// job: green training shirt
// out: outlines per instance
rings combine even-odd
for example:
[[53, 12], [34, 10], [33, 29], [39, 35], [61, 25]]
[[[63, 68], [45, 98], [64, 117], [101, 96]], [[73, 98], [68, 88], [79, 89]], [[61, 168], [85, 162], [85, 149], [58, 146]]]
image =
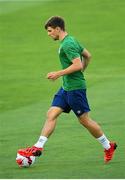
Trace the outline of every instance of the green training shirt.
[[[81, 61], [82, 59], [82, 58], [81, 54], [83, 50], [84, 49], [74, 37], [67, 35], [61, 42], [59, 49], [59, 56], [62, 67], [62, 69], [65, 69], [71, 65], [72, 65], [72, 60], [76, 58], [80, 57]], [[63, 89], [67, 91], [75, 90], [80, 89], [86, 89], [86, 85], [83, 73], [81, 72], [83, 71], [76, 71], [76, 72], [66, 75], [63, 76]]]

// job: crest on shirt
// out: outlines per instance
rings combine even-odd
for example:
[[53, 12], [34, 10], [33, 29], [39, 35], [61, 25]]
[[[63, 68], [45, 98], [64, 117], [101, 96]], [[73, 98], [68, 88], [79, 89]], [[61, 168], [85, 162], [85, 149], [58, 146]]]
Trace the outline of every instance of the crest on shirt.
[[60, 54], [61, 47], [60, 49], [59, 47], [58, 52]]

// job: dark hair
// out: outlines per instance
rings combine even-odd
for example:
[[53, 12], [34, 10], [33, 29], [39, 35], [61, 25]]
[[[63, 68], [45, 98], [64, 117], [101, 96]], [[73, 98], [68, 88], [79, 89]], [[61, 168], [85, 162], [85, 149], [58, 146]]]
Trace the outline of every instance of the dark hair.
[[59, 16], [53, 16], [49, 18], [45, 24], [45, 28], [46, 30], [49, 26], [50, 27], [54, 28], [59, 27], [64, 31], [65, 31], [65, 23], [63, 18]]

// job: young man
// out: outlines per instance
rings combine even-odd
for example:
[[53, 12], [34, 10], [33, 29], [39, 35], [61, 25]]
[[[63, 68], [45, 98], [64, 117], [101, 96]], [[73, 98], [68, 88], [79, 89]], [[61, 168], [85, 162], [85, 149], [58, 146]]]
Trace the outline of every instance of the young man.
[[44, 145], [54, 130], [57, 122], [57, 117], [63, 112], [69, 113], [71, 109], [75, 114], [79, 121], [90, 133], [93, 136], [101, 143], [104, 149], [104, 161], [109, 162], [113, 157], [115, 150], [117, 146], [115, 142], [110, 142], [104, 134], [99, 125], [89, 117], [89, 112], [90, 110], [86, 95], [86, 86], [84, 76], [82, 72], [86, 69], [90, 61], [91, 55], [87, 49], [81, 46], [77, 40], [73, 37], [68, 34], [65, 30], [65, 24], [63, 18], [57, 16], [53, 16], [47, 21], [45, 25], [45, 29], [47, 30], [48, 34], [52, 39], [60, 41], [59, 56], [62, 67], [62, 70], [51, 72], [47, 74], [47, 78], [51, 80], [55, 80], [62, 76], [63, 80], [63, 84], [59, 91], [55, 95], [52, 104], [51, 108], [48, 110], [47, 115], [46, 121], [42, 130], [41, 135], [39, 139], [36, 144], [32, 147], [24, 149], [20, 149], [18, 152], [25, 156], [40, 156]]

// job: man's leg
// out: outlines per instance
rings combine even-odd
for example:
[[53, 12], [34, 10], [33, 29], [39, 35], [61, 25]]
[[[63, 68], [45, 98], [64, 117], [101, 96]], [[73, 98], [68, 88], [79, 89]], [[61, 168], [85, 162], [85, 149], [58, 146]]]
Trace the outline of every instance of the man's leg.
[[48, 138], [53, 132], [56, 126], [57, 118], [63, 111], [61, 108], [57, 107], [52, 107], [48, 110], [47, 115], [47, 117], [45, 123], [41, 132], [41, 135], [39, 139], [35, 145], [33, 147], [29, 148], [22, 149], [18, 150], [18, 153], [24, 156], [40, 156], [41, 154], [41, 152], [43, 149], [44, 144], [47, 142]]
[[113, 158], [114, 152], [117, 146], [116, 143], [111, 143], [104, 134], [99, 125], [89, 117], [89, 113], [87, 112], [85, 113], [78, 118], [80, 123], [86, 128], [87, 128], [88, 131], [101, 143], [105, 150], [104, 153], [105, 151], [104, 161], [107, 162], [111, 160]]
[[56, 126], [57, 118], [63, 111], [60, 107], [52, 107], [48, 110], [47, 114], [47, 118], [42, 130], [41, 135], [42, 136], [49, 137], [53, 132]]
[[43, 148], [43, 147], [46, 142], [48, 138], [53, 132], [56, 126], [57, 121], [57, 117], [64, 111], [60, 108], [58, 107], [52, 107], [48, 110], [47, 115], [47, 117], [44, 125], [42, 129], [40, 137], [36, 144], [34, 146], [39, 148]]
[[90, 133], [96, 138], [98, 138], [103, 135], [103, 132], [98, 124], [89, 117], [89, 113], [87, 112], [85, 113], [78, 118], [80, 123], [86, 128], [87, 128]]

